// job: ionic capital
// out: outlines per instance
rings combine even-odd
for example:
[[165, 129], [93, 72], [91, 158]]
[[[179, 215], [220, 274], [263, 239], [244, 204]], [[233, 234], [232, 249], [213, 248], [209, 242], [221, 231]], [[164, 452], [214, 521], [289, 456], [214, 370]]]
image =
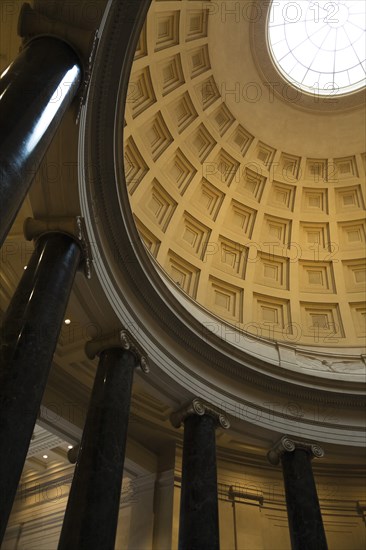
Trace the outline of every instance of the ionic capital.
[[324, 450], [316, 443], [310, 443], [293, 439], [285, 435], [277, 442], [267, 454], [267, 457], [270, 463], [276, 466], [280, 461], [281, 456], [286, 452], [292, 452], [296, 449], [304, 450], [310, 454], [311, 458], [315, 457], [320, 458], [324, 456]]
[[93, 359], [98, 355], [104, 351], [113, 348], [118, 348], [131, 351], [136, 357], [138, 365], [145, 374], [149, 373], [148, 359], [144, 351], [138, 343], [127, 330], [121, 329], [107, 335], [87, 342], [85, 346], [85, 353], [89, 359]]
[[227, 417], [224, 413], [219, 410], [215, 409], [212, 405], [196, 397], [195, 399], [177, 411], [171, 414], [170, 419], [171, 423], [175, 428], [179, 428], [187, 417], [193, 414], [200, 416], [207, 414], [213, 417], [216, 421], [217, 426], [221, 426], [222, 428], [226, 429], [230, 428], [230, 423]]
[[90, 244], [87, 235], [84, 218], [80, 216], [73, 217], [59, 217], [34, 219], [29, 217], [25, 219], [23, 227], [24, 236], [28, 240], [36, 240], [46, 233], [61, 233], [72, 237], [80, 246], [82, 253], [82, 263], [85, 275], [89, 280], [91, 277], [91, 273], [92, 257]]

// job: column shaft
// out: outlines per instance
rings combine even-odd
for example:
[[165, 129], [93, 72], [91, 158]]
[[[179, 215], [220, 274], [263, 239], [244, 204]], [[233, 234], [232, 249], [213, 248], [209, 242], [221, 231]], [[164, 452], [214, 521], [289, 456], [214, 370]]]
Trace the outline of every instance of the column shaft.
[[81, 550], [113, 550], [117, 526], [128, 423], [134, 369], [136, 365], [135, 355], [129, 351], [113, 347], [101, 353], [80, 448], [58, 548], [62, 550], [76, 549]]
[[208, 414], [201, 416], [193, 414], [184, 419], [184, 434], [180, 515], [179, 540], [179, 550], [219, 550], [219, 529], [218, 506], [216, 460], [216, 447], [215, 436], [216, 420]]
[[18, 286], [5, 315], [1, 333], [2, 341], [0, 374], [0, 544], [5, 530], [33, 431], [65, 312], [74, 279], [80, 260], [81, 250], [72, 237], [54, 233], [45, 235], [38, 240], [35, 250]]
[[284, 452], [281, 457], [284, 479], [291, 542], [293, 550], [327, 550], [327, 544], [322, 519], [315, 483], [312, 470], [310, 453], [302, 449], [296, 449], [291, 452]]
[[0, 82], [0, 247], [3, 242], [29, 189], [31, 182], [65, 112], [75, 95], [81, 82], [82, 72], [79, 60], [72, 48], [60, 39], [48, 37], [41, 37], [30, 42], [3, 74]]

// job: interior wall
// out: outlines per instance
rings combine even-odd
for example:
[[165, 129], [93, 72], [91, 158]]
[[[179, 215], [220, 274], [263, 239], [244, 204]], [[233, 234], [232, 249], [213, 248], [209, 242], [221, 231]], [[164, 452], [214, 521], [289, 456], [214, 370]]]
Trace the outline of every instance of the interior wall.
[[[49, 473], [37, 474], [33, 473], [22, 477], [12, 511], [1, 550], [56, 550], [60, 535], [65, 511], [73, 474], [74, 466], [70, 465], [62, 468], [56, 468]], [[126, 475], [122, 487], [116, 543], [116, 549], [134, 548], [128, 544], [133, 539], [133, 535], [130, 531], [130, 525], [134, 525], [135, 509], [139, 502], [140, 497], [137, 488], [138, 483]]]
[[[284, 490], [281, 468], [264, 464], [218, 459], [218, 481], [220, 536], [221, 550], [291, 550]], [[177, 446], [174, 468], [160, 472], [141, 473], [141, 466], [136, 463], [137, 476], [125, 471], [121, 496], [118, 528], [115, 550], [178, 550], [179, 512], [181, 473], [181, 448]], [[42, 473], [29, 473], [22, 478], [2, 548], [4, 550], [56, 550], [74, 467], [70, 465], [65, 467], [55, 467]], [[322, 470], [320, 462], [313, 461], [313, 469], [329, 547], [333, 550], [362, 550], [366, 547], [365, 526], [366, 493], [364, 484], [360, 484], [361, 474], [352, 469], [340, 475], [339, 471]]]
[[[262, 467], [219, 461], [218, 473], [220, 497], [219, 505], [221, 550], [291, 550], [283, 480], [280, 466]], [[322, 472], [319, 468], [321, 464], [314, 461], [313, 468], [328, 545], [333, 550], [361, 550], [366, 546], [365, 524], [361, 508], [365, 497], [365, 487], [360, 485], [360, 477], [338, 473]]]

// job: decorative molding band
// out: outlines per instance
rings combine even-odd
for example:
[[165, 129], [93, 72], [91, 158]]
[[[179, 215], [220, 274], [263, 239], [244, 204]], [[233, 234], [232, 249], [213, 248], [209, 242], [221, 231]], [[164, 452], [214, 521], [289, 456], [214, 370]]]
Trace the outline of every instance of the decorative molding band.
[[149, 370], [148, 360], [145, 352], [138, 343], [127, 330], [122, 329], [97, 339], [88, 341], [85, 345], [85, 353], [89, 359], [93, 359], [102, 352], [111, 348], [119, 348], [130, 351], [135, 355], [138, 362], [138, 365], [145, 374], [149, 374]]
[[223, 428], [226, 429], [230, 428], [230, 423], [226, 415], [222, 412], [216, 409], [208, 403], [198, 398], [196, 398], [177, 411], [171, 414], [170, 419], [171, 423], [175, 428], [179, 428], [187, 417], [193, 414], [200, 416], [207, 414], [213, 417], [216, 421], [218, 427], [219, 425]]
[[80, 246], [82, 253], [82, 262], [85, 275], [89, 280], [91, 277], [92, 256], [90, 243], [87, 234], [84, 218], [80, 216], [76, 216], [74, 217], [60, 217], [35, 219], [29, 217], [25, 219], [23, 227], [24, 236], [29, 241], [38, 239], [43, 235], [49, 233], [61, 233], [72, 237]]
[[313, 457], [320, 458], [324, 456], [324, 450], [316, 443], [312, 444], [307, 442], [295, 440], [285, 435], [277, 442], [267, 454], [267, 457], [270, 463], [276, 466], [280, 461], [281, 456], [286, 452], [292, 452], [296, 449], [304, 450], [310, 454], [312, 459]]
[[248, 500], [252, 501], [257, 502], [262, 506], [264, 502], [264, 498], [263, 495], [255, 494], [245, 491], [237, 489], [232, 484], [229, 488], [228, 493], [227, 493], [230, 500], [234, 502], [238, 499]]

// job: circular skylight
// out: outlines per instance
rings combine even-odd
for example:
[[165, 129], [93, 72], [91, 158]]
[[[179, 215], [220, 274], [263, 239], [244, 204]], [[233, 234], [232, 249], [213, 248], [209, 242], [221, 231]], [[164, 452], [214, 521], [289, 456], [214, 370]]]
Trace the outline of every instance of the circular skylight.
[[366, 2], [362, 0], [300, 0], [296, 1], [282, 0], [273, 0], [269, 14], [268, 35], [272, 55], [278, 68], [285, 78], [294, 85], [307, 92], [333, 96], [348, 93], [362, 88], [366, 82], [366, 38], [365, 34]]

